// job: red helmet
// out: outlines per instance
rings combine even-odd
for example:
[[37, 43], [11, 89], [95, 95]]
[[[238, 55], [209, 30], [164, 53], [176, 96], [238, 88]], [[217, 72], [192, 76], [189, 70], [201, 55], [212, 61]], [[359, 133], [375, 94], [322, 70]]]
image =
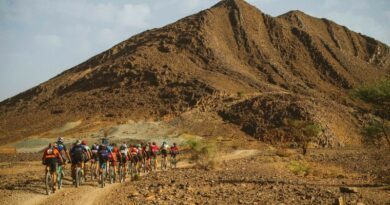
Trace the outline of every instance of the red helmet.
[[86, 140], [82, 140], [81, 144], [83, 145], [87, 145], [87, 141]]

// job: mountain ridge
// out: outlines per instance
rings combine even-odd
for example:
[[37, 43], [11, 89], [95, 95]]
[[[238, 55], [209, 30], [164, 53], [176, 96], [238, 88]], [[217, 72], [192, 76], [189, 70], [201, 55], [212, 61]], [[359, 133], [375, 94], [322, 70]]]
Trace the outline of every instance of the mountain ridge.
[[[228, 107], [221, 108], [225, 99], [234, 99], [237, 93], [243, 93], [248, 96], [269, 93], [287, 93], [302, 96], [311, 104], [311, 98], [321, 99], [317, 103], [332, 104], [338, 108], [334, 109], [346, 115], [345, 124], [352, 127], [353, 141], [358, 141], [359, 135], [358, 130], [362, 115], [355, 112], [365, 108], [348, 97], [348, 90], [362, 83], [370, 82], [389, 75], [390, 59], [390, 50], [388, 46], [371, 38], [356, 33], [329, 20], [315, 18], [295, 10], [274, 18], [241, 0], [225, 0], [208, 9], [182, 19], [161, 28], [149, 30], [136, 35], [35, 87], [0, 103], [1, 118], [7, 119], [0, 123], [0, 141], [13, 141], [34, 135], [45, 133], [53, 127], [58, 127], [67, 122], [82, 119], [87, 123], [99, 120], [117, 121], [123, 119], [144, 119], [149, 117], [178, 116], [182, 113], [199, 108], [216, 112], [231, 113], [223, 116], [239, 116], [230, 112]], [[325, 146], [334, 146], [338, 144], [338, 136], [347, 133], [347, 128], [336, 135], [338, 128], [325, 128], [330, 130], [328, 136], [333, 141]], [[248, 134], [256, 137], [263, 134], [264, 130]], [[322, 121], [326, 126], [336, 114]], [[224, 120], [245, 127], [242, 122]], [[287, 101], [294, 104], [295, 98], [286, 97]], [[299, 109], [305, 110], [305, 102]], [[254, 98], [248, 100], [260, 101]], [[350, 109], [354, 111], [344, 111]]]

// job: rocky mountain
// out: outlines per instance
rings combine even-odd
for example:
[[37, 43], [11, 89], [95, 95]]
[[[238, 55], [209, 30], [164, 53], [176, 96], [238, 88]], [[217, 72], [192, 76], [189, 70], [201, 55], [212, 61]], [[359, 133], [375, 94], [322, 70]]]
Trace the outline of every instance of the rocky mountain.
[[164, 27], [145, 31], [126, 40], [78, 65], [39, 85], [0, 103], [0, 142], [11, 142], [31, 136], [47, 134], [54, 128], [60, 127], [67, 122], [82, 120], [85, 130], [90, 125], [99, 121], [118, 123], [128, 119], [137, 120], [150, 119], [155, 120], [176, 118], [184, 113], [197, 112], [217, 114], [227, 123], [233, 125], [254, 137], [264, 139], [287, 139], [288, 134], [285, 129], [284, 118], [312, 120], [322, 125], [323, 132], [317, 142], [321, 146], [334, 146], [359, 143], [360, 139], [359, 127], [363, 124], [365, 105], [349, 97], [349, 90], [365, 82], [371, 82], [390, 75], [390, 47], [374, 39], [352, 31], [329, 20], [316, 18], [299, 11], [292, 11], [276, 17], [269, 16], [242, 0], [223, 0], [211, 8], [187, 17]]

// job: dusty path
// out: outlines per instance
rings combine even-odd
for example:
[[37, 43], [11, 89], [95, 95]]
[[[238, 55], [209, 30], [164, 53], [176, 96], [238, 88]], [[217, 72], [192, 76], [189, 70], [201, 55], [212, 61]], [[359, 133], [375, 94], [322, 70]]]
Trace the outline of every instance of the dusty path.
[[[0, 199], [0, 202], [8, 203], [12, 201], [12, 204], [28, 205], [49, 204], [74, 204], [79, 205], [106, 204], [107, 202], [105, 199], [112, 191], [122, 186], [126, 186], [127, 183], [131, 183], [128, 179], [126, 184], [115, 183], [116, 184], [106, 184], [106, 188], [100, 188], [96, 181], [84, 183], [81, 187], [77, 188], [72, 186], [68, 177], [66, 177], [64, 181], [64, 186], [61, 190], [57, 190], [57, 192], [48, 196], [44, 194], [43, 186], [43, 182], [40, 181], [38, 182], [40, 187], [35, 193], [23, 192], [14, 193], [12, 197]], [[252, 149], [250, 150], [237, 150], [232, 153], [227, 154], [223, 154], [218, 160], [223, 161], [227, 161], [237, 159], [250, 157], [256, 155], [260, 151]], [[184, 160], [179, 163], [178, 166], [179, 169], [192, 167], [193, 165]], [[11, 173], [11, 171], [15, 172], [20, 173], [22, 166], [18, 169], [13, 168], [8, 170], [6, 169], [2, 170], [2, 172], [7, 174]], [[38, 174], [42, 171], [39, 163], [37, 162], [32, 163], [37, 166], [33, 168]]]

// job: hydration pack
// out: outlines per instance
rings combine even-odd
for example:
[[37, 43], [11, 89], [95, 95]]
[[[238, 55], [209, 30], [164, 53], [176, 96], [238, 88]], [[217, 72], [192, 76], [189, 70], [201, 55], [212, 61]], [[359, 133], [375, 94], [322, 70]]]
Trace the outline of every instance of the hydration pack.
[[109, 153], [107, 149], [104, 149], [100, 150], [98, 154], [99, 154], [99, 158], [104, 161], [107, 161], [109, 158]]
[[79, 145], [75, 146], [74, 145], [72, 154], [73, 160], [79, 161], [83, 161], [84, 159], [83, 160], [84, 156], [84, 150], [82, 146], [77, 146]]

